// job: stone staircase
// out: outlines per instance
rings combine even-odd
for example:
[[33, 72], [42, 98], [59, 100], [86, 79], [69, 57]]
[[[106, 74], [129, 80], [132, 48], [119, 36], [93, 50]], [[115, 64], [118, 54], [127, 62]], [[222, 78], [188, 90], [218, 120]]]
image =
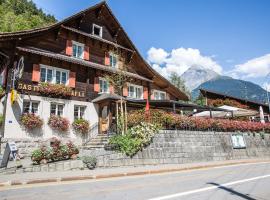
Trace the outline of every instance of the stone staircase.
[[104, 147], [109, 141], [110, 136], [103, 134], [98, 134], [97, 136], [93, 138], [83, 146], [83, 149], [87, 150], [104, 149]]

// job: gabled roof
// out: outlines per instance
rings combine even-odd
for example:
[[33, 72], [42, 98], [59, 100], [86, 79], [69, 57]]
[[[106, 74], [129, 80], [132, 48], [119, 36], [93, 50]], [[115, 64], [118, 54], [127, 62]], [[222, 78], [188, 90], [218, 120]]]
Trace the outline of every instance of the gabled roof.
[[[67, 18], [59, 22], [49, 26], [41, 28], [16, 32], [6, 33], [0, 33], [0, 41], [6, 40], [19, 39], [23, 38], [24, 37], [30, 37], [43, 33], [47, 31], [52, 30], [63, 27], [68, 28], [64, 26], [69, 22], [83, 15], [87, 12], [92, 11], [96, 9], [104, 7], [109, 12], [112, 17], [112, 18], [121, 30], [132, 49], [141, 61], [145, 64], [145, 68], [144, 69], [148, 71], [151, 76], [154, 77], [154, 81], [158, 86], [158, 84], [165, 85], [167, 86], [167, 90], [169, 90], [173, 95], [182, 100], [188, 100], [189, 98], [185, 93], [178, 88], [176, 87], [172, 84], [165, 78], [157, 72], [146, 62], [130, 39], [117, 19], [114, 15], [109, 7], [105, 1], [103, 1], [99, 3]], [[129, 49], [129, 48], [121, 46], [122, 48], [126, 48]], [[159, 80], [156, 83], [155, 80]]]

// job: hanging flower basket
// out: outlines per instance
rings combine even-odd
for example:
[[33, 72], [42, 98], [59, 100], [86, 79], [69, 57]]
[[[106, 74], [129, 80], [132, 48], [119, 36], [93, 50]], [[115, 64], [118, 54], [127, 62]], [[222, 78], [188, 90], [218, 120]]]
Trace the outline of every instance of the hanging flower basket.
[[69, 87], [62, 84], [56, 84], [44, 83], [40, 83], [39, 91], [42, 95], [52, 97], [71, 97], [72, 95], [72, 89]]
[[90, 126], [89, 122], [87, 120], [81, 119], [76, 119], [72, 124], [74, 130], [80, 133], [85, 134], [89, 132]]
[[41, 128], [43, 124], [43, 120], [38, 116], [32, 113], [26, 113], [22, 115], [21, 120], [22, 125], [27, 129], [31, 130], [37, 128]]
[[60, 116], [52, 115], [49, 119], [48, 124], [52, 129], [63, 132], [67, 132], [69, 128], [70, 123], [69, 123], [68, 119], [64, 118]]

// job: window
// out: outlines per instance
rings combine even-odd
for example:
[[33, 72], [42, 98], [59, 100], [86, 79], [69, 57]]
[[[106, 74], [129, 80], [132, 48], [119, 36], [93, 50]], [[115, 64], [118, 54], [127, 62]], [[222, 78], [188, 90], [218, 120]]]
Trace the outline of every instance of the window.
[[130, 84], [128, 86], [128, 97], [138, 99], [143, 99], [143, 87], [141, 86]]
[[102, 27], [95, 24], [93, 24], [92, 33], [94, 35], [100, 37], [102, 37]]
[[99, 88], [100, 91], [98, 92], [103, 93], [108, 93], [109, 91], [109, 85], [107, 80], [103, 78], [99, 78], [99, 82], [100, 90]]
[[166, 93], [162, 91], [154, 90], [154, 99], [157, 100], [165, 100], [166, 98]]
[[68, 81], [68, 70], [66, 70], [58, 68], [47, 66], [42, 65], [41, 67], [41, 71], [40, 80], [42, 82], [54, 83], [58, 84], [62, 84], [66, 85]]
[[74, 108], [74, 119], [83, 119], [84, 117], [85, 112], [86, 108], [85, 106], [81, 106], [75, 105]]
[[110, 66], [114, 68], [117, 68], [118, 61], [117, 63], [118, 59], [118, 56], [112, 53], [110, 53]]
[[52, 115], [63, 116], [63, 112], [64, 106], [63, 104], [53, 103], [51, 103], [50, 114]]
[[31, 113], [38, 114], [38, 110], [39, 102], [28, 101], [24, 101], [23, 104], [23, 113]]
[[72, 51], [72, 55], [73, 57], [83, 59], [84, 55], [84, 44], [79, 43], [74, 41], [72, 41], [72, 46], [73, 50]]

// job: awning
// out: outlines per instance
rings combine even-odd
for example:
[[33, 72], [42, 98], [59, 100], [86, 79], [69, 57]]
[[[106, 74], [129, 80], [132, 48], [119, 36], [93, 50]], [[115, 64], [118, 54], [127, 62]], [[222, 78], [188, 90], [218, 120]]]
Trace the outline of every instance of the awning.
[[115, 94], [106, 93], [102, 94], [96, 98], [92, 100], [92, 103], [100, 103], [106, 101], [114, 101], [121, 100], [121, 98], [124, 100], [126, 100], [126, 98], [119, 96], [121, 95]]

